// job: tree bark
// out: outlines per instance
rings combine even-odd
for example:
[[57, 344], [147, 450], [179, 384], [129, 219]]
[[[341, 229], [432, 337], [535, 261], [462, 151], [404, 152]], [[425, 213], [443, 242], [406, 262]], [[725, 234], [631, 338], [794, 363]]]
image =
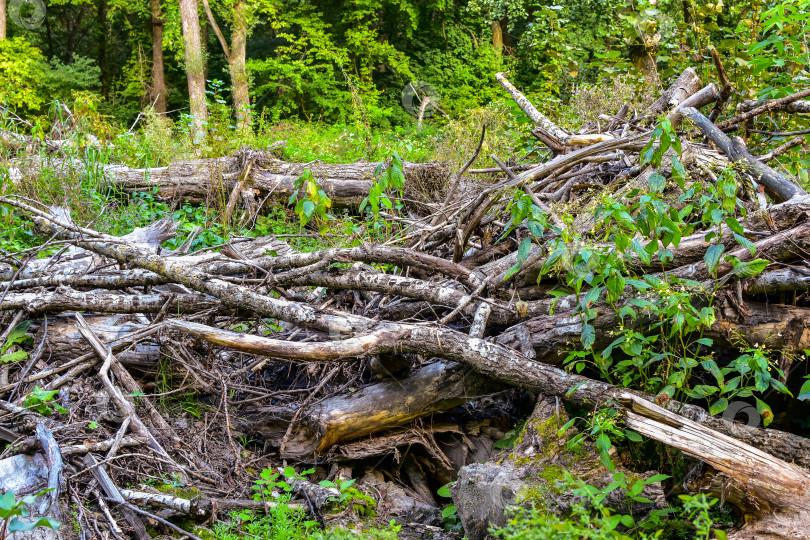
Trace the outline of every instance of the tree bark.
[[768, 194], [778, 202], [784, 202], [797, 195], [807, 195], [804, 190], [777, 172], [750, 155], [745, 147], [737, 141], [731, 140], [716, 126], [693, 107], [682, 107], [679, 112], [691, 118], [697, 127], [728, 156], [731, 161], [740, 163], [743, 169], [767, 190]]
[[152, 64], [151, 75], [152, 81], [150, 97], [150, 102], [157, 113], [165, 113], [167, 109], [167, 90], [165, 80], [163, 45], [164, 20], [160, 4], [160, 0], [151, 0], [151, 26], [152, 48]]
[[249, 127], [250, 121], [249, 115], [250, 109], [248, 86], [248, 79], [246, 69], [246, 43], [248, 31], [248, 6], [246, 1], [240, 0], [234, 5], [233, 19], [231, 23], [231, 41], [229, 45], [217, 23], [213, 13], [207, 0], [202, 0], [210, 24], [214, 31], [221, 45], [227, 60], [232, 83], [233, 103], [240, 131], [243, 131]]
[[753, 538], [782, 539], [810, 539], [807, 523], [810, 519], [810, 475], [807, 471], [733, 438], [708, 428], [628, 393], [626, 397], [631, 409], [625, 415], [625, 425], [641, 434], [679, 449], [705, 462], [722, 475], [714, 485], [712, 491], [741, 510], [744, 520], [744, 526], [728, 535], [729, 539], [744, 540]]
[[7, 4], [7, 0], [0, 0], [0, 40], [6, 39], [6, 29], [7, 7], [6, 9]]
[[[498, 385], [453, 362], [440, 361], [421, 368], [405, 379], [378, 383], [351, 393], [334, 396], [306, 409], [299, 425], [294, 428], [292, 437], [287, 441], [282, 458], [289, 459], [322, 454], [335, 444], [360, 438], [389, 429], [408, 424], [415, 419], [458, 406], [477, 396], [487, 394], [499, 389]], [[279, 446], [294, 412], [288, 408], [270, 406], [247, 410], [242, 413], [250, 427], [262, 433], [266, 441], [275, 446]]]
[[492, 38], [492, 42], [493, 46], [498, 54], [502, 56], [503, 48], [503, 34], [501, 25], [499, 20], [493, 20], [491, 23]]
[[205, 90], [204, 62], [201, 39], [199, 15], [196, 0], [179, 0], [184, 46], [185, 61], [191, 113], [195, 129], [195, 137], [205, 137], [205, 128], [208, 117]]
[[231, 53], [229, 57], [229, 66], [233, 89], [233, 101], [239, 128], [243, 133], [250, 127], [250, 105], [248, 79], [246, 67], [246, 45], [248, 33], [248, 6], [246, 1], [238, 1], [234, 8], [234, 19], [232, 28], [231, 47]]

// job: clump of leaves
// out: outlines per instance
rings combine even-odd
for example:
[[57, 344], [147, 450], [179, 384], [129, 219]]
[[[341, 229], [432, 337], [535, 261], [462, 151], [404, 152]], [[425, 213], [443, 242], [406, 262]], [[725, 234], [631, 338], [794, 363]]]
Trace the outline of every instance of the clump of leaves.
[[[296, 203], [294, 210], [299, 217], [302, 228], [312, 219], [316, 218], [319, 230], [323, 234], [326, 230], [325, 225], [327, 221], [334, 218], [327, 212], [331, 207], [331, 200], [327, 195], [318, 181], [314, 176], [310, 169], [305, 169], [301, 176], [294, 181], [294, 192], [289, 199], [288, 204]], [[298, 197], [303, 190], [305, 197]]]
[[27, 395], [23, 403], [23, 406], [46, 416], [50, 416], [55, 411], [62, 414], [68, 413], [68, 410], [57, 403], [53, 401], [55, 395], [58, 394], [59, 390], [47, 391], [41, 388], [37, 385], [33, 391]]
[[0, 496], [0, 519], [3, 519], [3, 524], [0, 530], [0, 540], [5, 540], [7, 533], [22, 532], [30, 531], [38, 527], [46, 527], [55, 530], [60, 526], [60, 522], [48, 517], [43, 517], [31, 522], [20, 521], [17, 517], [28, 517], [28, 512], [26, 506], [34, 503], [37, 498], [53, 490], [47, 489], [36, 494], [27, 496], [17, 500], [13, 491], [9, 491]]

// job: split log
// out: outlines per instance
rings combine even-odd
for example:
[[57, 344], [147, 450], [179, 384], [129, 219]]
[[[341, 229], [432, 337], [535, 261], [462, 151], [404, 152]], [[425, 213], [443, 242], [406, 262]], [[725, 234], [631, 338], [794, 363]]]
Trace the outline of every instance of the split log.
[[625, 425], [641, 434], [683, 451], [707, 463], [725, 477], [713, 492], [742, 511], [744, 519], [743, 527], [728, 534], [729, 539], [810, 539], [810, 530], [807, 526], [810, 514], [810, 473], [754, 447], [689, 420], [628, 393], [623, 399], [630, 407], [624, 418]]
[[[417, 370], [405, 379], [377, 383], [347, 394], [328, 398], [307, 408], [285, 445], [285, 453], [280, 457], [301, 459], [322, 454], [334, 445], [405, 425], [416, 419], [453, 408], [479, 396], [499, 390], [501, 386], [453, 362], [436, 362]], [[267, 442], [276, 447], [280, 446], [294, 411], [285, 407], [264, 406], [246, 410], [241, 415], [252, 430], [259, 431]]]

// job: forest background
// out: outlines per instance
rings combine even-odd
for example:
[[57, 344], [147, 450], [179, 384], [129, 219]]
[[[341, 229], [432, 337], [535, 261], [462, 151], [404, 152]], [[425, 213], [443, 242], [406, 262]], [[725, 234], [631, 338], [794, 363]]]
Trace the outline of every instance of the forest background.
[[[510, 80], [563, 123], [578, 126], [614, 101], [616, 110], [625, 101], [641, 103], [687, 66], [694, 66], [707, 81], [714, 72], [710, 50], [713, 46], [724, 60], [735, 87], [749, 93], [735, 98], [775, 98], [801, 87], [808, 75], [808, 0], [714, 2], [683, 0], [573, 0], [562, 5], [524, 0], [359, 0], [339, 2], [271, 0], [207, 0], [201, 4], [155, 0], [52, 0], [40, 14], [36, 2], [0, 1], [0, 57], [0, 97], [7, 121], [9, 109], [26, 120], [32, 134], [45, 134], [55, 118], [55, 100], [106, 125], [92, 130], [98, 136], [120, 137], [150, 107], [187, 127], [200, 121], [224, 139], [246, 130], [237, 109], [250, 108], [251, 126], [259, 132], [284, 120], [347, 126], [359, 134], [390, 127], [398, 133], [415, 128], [416, 117], [401, 105], [402, 89], [415, 80], [435, 87], [441, 106], [434, 118], [440, 123], [486, 105], [507, 102], [506, 93], [494, 82], [493, 73], [511, 70]], [[199, 24], [200, 42], [184, 41], [181, 3]], [[193, 74], [205, 87], [207, 103], [188, 105]], [[36, 20], [36, 24], [14, 24], [14, 16]], [[513, 104], [516, 119], [522, 116]]]

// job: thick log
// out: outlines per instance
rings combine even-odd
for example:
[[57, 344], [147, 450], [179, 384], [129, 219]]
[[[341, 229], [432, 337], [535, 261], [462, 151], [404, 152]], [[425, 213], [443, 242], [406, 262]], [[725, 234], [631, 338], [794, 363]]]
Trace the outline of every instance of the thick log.
[[[49, 316], [49, 322], [45, 339], [52, 359], [59, 361], [69, 361], [93, 351], [76, 328], [75, 320], [70, 317], [59, 316], [52, 320]], [[85, 319], [95, 334], [105, 343], [110, 343], [126, 337], [130, 334], [146, 328], [147, 324], [130, 315], [85, 315]], [[159, 359], [160, 345], [148, 339], [135, 344], [133, 348], [118, 353], [117, 358], [124, 365], [145, 368], [153, 368], [158, 365]], [[35, 339], [37, 343], [42, 337], [41, 330]]]
[[789, 267], [768, 271], [747, 282], [744, 287], [744, 292], [751, 294], [756, 294], [772, 292], [797, 291], [802, 290], [810, 290], [810, 271], [799, 267]]
[[671, 86], [667, 88], [655, 102], [650, 107], [646, 113], [649, 116], [656, 118], [666, 111], [679, 105], [686, 99], [700, 90], [702, 86], [702, 83], [699, 76], [693, 68], [689, 67], [681, 74]]
[[746, 148], [737, 141], [733, 141], [697, 110], [691, 107], [684, 107], [680, 109], [681, 113], [689, 117], [702, 132], [727, 155], [730, 160], [739, 163], [743, 169], [768, 191], [769, 195], [778, 202], [786, 201], [797, 195], [807, 195], [804, 190], [773, 169], [764, 164], [749, 154]]
[[[701, 425], [631, 394], [622, 397], [631, 409], [625, 415], [624, 423], [632, 430], [679, 449], [705, 462], [725, 476], [725, 483], [714, 493], [740, 509], [744, 517], [744, 526], [729, 533], [728, 538], [739, 540], [757, 538], [780, 539], [799, 539], [810, 538], [810, 530], [807, 526], [810, 515], [810, 473], [792, 464], [779, 459], [768, 453]], [[734, 483], [733, 489], [728, 485], [729, 481]]]
[[[561, 396], [564, 400], [584, 406], [593, 406], [627, 393], [625, 389], [569, 372], [550, 365], [535, 361], [515, 350], [490, 341], [466, 335], [451, 329], [426, 325], [396, 323], [380, 323], [372, 334], [360, 335], [350, 339], [327, 342], [298, 344], [301, 348], [317, 346], [322, 358], [346, 361], [374, 353], [390, 351], [416, 353], [428, 357], [438, 357], [468, 366], [491, 381], [496, 381], [551, 396]], [[748, 429], [742, 435], [743, 440], [758, 448], [765, 448], [781, 459], [791, 460], [810, 469], [810, 439], [774, 430]], [[738, 432], [736, 425], [723, 419], [712, 417], [702, 408], [673, 401], [668, 402], [668, 407], [695, 421], [726, 434]], [[249, 336], [250, 347], [244, 346], [240, 350], [257, 354], [284, 357], [279, 351], [292, 350], [288, 341], [253, 336]], [[174, 327], [198, 335], [188, 322]], [[222, 335], [222, 330], [210, 329], [211, 334]], [[650, 400], [655, 398], [639, 394], [642, 398]], [[306, 352], [297, 352], [292, 354], [303, 356]], [[209, 339], [201, 332], [200, 337]]]
[[[239, 181], [248, 160], [243, 150], [228, 156], [175, 162], [167, 166], [144, 169], [138, 169], [117, 165], [104, 165], [103, 172], [108, 181], [127, 193], [157, 189], [156, 197], [161, 200], [186, 201], [198, 203], [219, 200], [228, 196]], [[294, 192], [294, 182], [306, 169], [310, 169], [332, 201], [333, 207], [358, 206], [368, 195], [378, 163], [363, 161], [350, 164], [328, 164], [320, 162], [301, 164], [284, 162], [266, 154], [259, 153], [254, 164], [250, 169], [245, 188], [254, 190], [259, 199], [270, 195], [277, 200], [286, 202]], [[436, 189], [446, 184], [450, 166], [440, 162], [423, 163], [403, 162], [406, 180], [406, 191], [415, 186], [426, 186], [430, 189]], [[67, 169], [81, 172], [83, 164], [71, 162]], [[25, 166], [15, 170], [15, 178], [26, 172]], [[44, 164], [31, 163], [32, 174]]]
[[32, 314], [39, 314], [47, 312], [84, 311], [99, 313], [158, 313], [166, 304], [171, 311], [186, 313], [221, 307], [221, 303], [217, 299], [201, 294], [178, 294], [168, 293], [133, 295], [101, 290], [83, 292], [74, 290], [68, 287], [60, 287], [54, 292], [27, 292], [7, 294], [0, 304], [0, 311], [7, 310], [23, 309]]
[[[486, 377], [480, 376], [454, 362], [437, 362], [419, 369], [406, 379], [382, 382], [362, 388], [352, 393], [331, 397], [307, 408], [286, 444], [282, 458], [301, 458], [325, 453], [333, 445], [408, 424], [415, 419], [458, 406], [478, 396], [487, 394], [500, 388]], [[279, 447], [286, 432], [288, 424], [295, 412], [289, 408], [267, 406], [243, 411], [242, 415], [252, 429], [261, 432], [266, 442]]]

